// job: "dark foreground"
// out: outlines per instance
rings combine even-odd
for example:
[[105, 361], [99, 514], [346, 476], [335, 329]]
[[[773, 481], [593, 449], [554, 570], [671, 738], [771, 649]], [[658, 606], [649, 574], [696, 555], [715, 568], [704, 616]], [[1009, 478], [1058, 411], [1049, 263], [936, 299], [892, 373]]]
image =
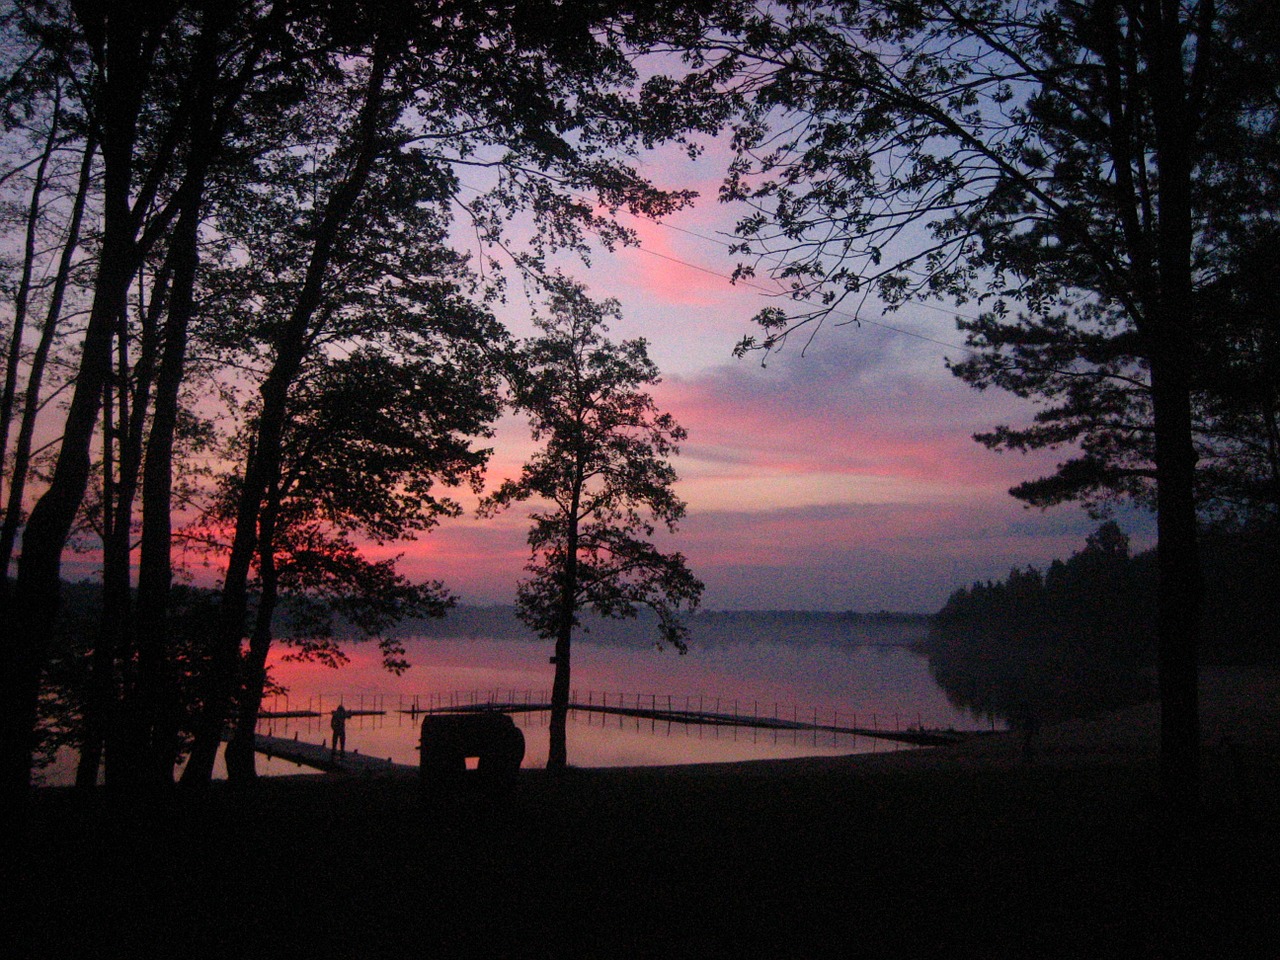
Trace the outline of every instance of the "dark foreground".
[[245, 793], [218, 788], [206, 798], [157, 809], [77, 802], [65, 792], [45, 791], [33, 805], [34, 854], [18, 867], [22, 886], [7, 899], [9, 956], [20, 957], [555, 957], [559, 958], [708, 957], [1081, 957], [1280, 958], [1280, 845], [1275, 806], [1277, 759], [1268, 740], [1211, 752], [1208, 812], [1190, 827], [1170, 821], [1155, 796], [1153, 763], [1145, 750], [1070, 748], [1046, 733], [1039, 758], [1027, 764], [1007, 737], [958, 752], [675, 770], [575, 771], [560, 779], [526, 771], [514, 796], [500, 803], [469, 796], [426, 810], [407, 781], [310, 777], [273, 780]]

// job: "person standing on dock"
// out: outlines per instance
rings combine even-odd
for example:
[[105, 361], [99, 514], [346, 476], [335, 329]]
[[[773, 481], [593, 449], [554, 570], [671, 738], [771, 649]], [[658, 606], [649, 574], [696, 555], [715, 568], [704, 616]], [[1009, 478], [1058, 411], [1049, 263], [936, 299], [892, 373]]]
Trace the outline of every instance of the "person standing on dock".
[[332, 738], [331, 759], [340, 755], [345, 756], [346, 733], [346, 721], [349, 713], [341, 703], [333, 712], [331, 719]]

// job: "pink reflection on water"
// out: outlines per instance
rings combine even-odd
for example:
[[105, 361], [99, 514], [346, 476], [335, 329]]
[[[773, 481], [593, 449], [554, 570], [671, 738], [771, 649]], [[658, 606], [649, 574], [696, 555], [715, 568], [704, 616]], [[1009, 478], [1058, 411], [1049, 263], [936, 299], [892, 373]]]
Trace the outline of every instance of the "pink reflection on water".
[[[709, 644], [682, 657], [671, 651], [580, 643], [574, 651], [574, 702], [637, 705], [811, 721], [838, 726], [885, 729], [974, 727], [973, 718], [951, 706], [929, 676], [925, 660], [902, 647], [764, 643]], [[339, 670], [273, 659], [272, 674], [290, 693], [263, 703], [266, 711], [307, 710], [321, 715], [312, 718], [263, 719], [260, 732], [319, 743], [329, 736], [328, 715], [340, 701], [350, 710], [378, 711], [348, 720], [348, 749], [406, 764], [415, 764], [419, 720], [411, 708], [487, 701], [545, 703], [552, 672], [545, 644], [512, 640], [411, 640], [406, 644], [412, 669], [398, 677], [381, 670], [376, 649], [357, 645], [351, 649], [351, 663]], [[696, 763], [839, 754], [896, 749], [891, 742], [842, 734], [762, 730], [743, 727], [695, 725], [579, 712], [573, 715], [569, 733], [570, 763], [587, 767]], [[516, 714], [527, 740], [526, 766], [544, 766], [549, 748], [545, 712]]]

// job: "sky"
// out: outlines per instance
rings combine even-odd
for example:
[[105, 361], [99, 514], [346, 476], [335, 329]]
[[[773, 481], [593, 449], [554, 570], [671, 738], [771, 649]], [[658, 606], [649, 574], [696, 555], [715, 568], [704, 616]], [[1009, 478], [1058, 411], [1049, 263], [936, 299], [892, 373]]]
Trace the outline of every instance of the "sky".
[[[641, 157], [642, 170], [665, 187], [698, 190], [701, 199], [660, 223], [631, 219], [639, 245], [593, 252], [589, 265], [566, 257], [562, 269], [586, 284], [592, 297], [618, 299], [622, 316], [610, 326], [614, 340], [644, 337], [664, 379], [652, 391], [659, 409], [672, 413], [689, 434], [674, 462], [688, 513], [675, 536], [662, 536], [662, 546], [684, 554], [693, 573], [706, 584], [702, 608], [936, 612], [954, 590], [980, 580], [1004, 578], [1012, 567], [1044, 566], [1081, 548], [1098, 523], [1074, 505], [1032, 511], [1008, 495], [1009, 487], [1046, 474], [1071, 452], [995, 453], [971, 438], [1000, 424], [1025, 424], [1036, 411], [1030, 403], [996, 390], [974, 391], [948, 373], [945, 360], [965, 356], [954, 307], [918, 302], [886, 316], [871, 303], [861, 310], [862, 324], [836, 315], [812, 336], [796, 335], [780, 353], [734, 358], [733, 347], [755, 330], [749, 320], [764, 307], [782, 305], [765, 275], [750, 283], [730, 282], [738, 259], [729, 252], [729, 236], [739, 210], [715, 200], [727, 157], [713, 147], [694, 163], [673, 152]], [[400, 555], [400, 569], [413, 580], [440, 580], [463, 603], [510, 604], [527, 560], [528, 507], [520, 504], [494, 519], [475, 517], [476, 497], [459, 497], [466, 511], [416, 541], [369, 549], [372, 558]], [[525, 423], [510, 415], [499, 424], [489, 474], [491, 486], [515, 474], [534, 449]], [[518, 337], [533, 334], [529, 304], [514, 281], [500, 315]], [[1148, 515], [1128, 510], [1117, 517], [1137, 550], [1154, 544], [1154, 524]], [[65, 577], [97, 576], [101, 562], [92, 551], [64, 558]], [[197, 583], [214, 586], [219, 571], [203, 566], [188, 571]]]
[[[886, 316], [871, 306], [860, 325], [831, 320], [812, 337], [794, 337], [780, 354], [734, 359], [733, 346], [752, 330], [750, 318], [763, 307], [780, 303], [767, 292], [768, 281], [734, 285], [729, 279], [736, 262], [725, 241], [736, 211], [716, 202], [715, 155], [693, 164], [654, 160], [647, 171], [666, 185], [700, 190], [700, 201], [659, 224], [633, 220], [640, 246], [593, 254], [590, 265], [564, 264], [597, 298], [616, 297], [624, 315], [610, 326], [613, 339], [645, 338], [664, 380], [652, 390], [659, 408], [672, 413], [690, 434], [674, 462], [688, 513], [677, 534], [662, 543], [685, 554], [694, 573], [706, 583], [703, 608], [936, 611], [954, 589], [981, 580], [1004, 577], [1013, 566], [1044, 565], [1078, 550], [1097, 523], [1074, 505], [1031, 511], [1007, 494], [1011, 485], [1048, 473], [1068, 452], [995, 453], [971, 439], [999, 423], [1024, 424], [1034, 413], [1033, 405], [998, 391], [974, 391], [948, 373], [944, 360], [964, 356], [953, 310], [942, 304], [915, 304]], [[465, 602], [510, 603], [527, 558], [527, 511], [519, 505], [495, 520], [450, 520], [417, 543], [400, 546], [403, 570], [410, 576], [441, 580]], [[490, 473], [495, 482], [514, 473], [532, 449], [524, 424], [510, 417], [499, 426]], [[1150, 517], [1130, 512], [1118, 518], [1138, 549], [1153, 542]], [[505, 309], [513, 330], [528, 330], [528, 305], [514, 300]]]

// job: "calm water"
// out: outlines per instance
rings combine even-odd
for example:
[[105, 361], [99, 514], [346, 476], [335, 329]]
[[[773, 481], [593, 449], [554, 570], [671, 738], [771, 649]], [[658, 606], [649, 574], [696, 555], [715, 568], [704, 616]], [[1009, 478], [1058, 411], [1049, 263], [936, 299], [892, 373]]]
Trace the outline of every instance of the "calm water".
[[[967, 712], [953, 708], [929, 675], [926, 660], [902, 646], [744, 642], [693, 647], [685, 656], [652, 648], [579, 643], [573, 652], [574, 701], [636, 704], [805, 720], [840, 726], [885, 729], [914, 727], [968, 729], [979, 725]], [[337, 671], [317, 666], [276, 662], [272, 674], [291, 691], [264, 704], [264, 710], [316, 710], [324, 717], [262, 721], [260, 732], [318, 742], [329, 736], [328, 713], [340, 700], [348, 709], [385, 711], [381, 716], [355, 717], [348, 721], [348, 748], [409, 764], [416, 763], [417, 721], [405, 712], [416, 702], [421, 706], [488, 700], [545, 702], [553, 673], [546, 644], [513, 640], [414, 640], [406, 644], [413, 667], [399, 678], [380, 670], [374, 650], [356, 646], [350, 664]], [[583, 712], [571, 717], [568, 746], [570, 763], [581, 766], [650, 765], [839, 754], [896, 749], [890, 741], [828, 733], [768, 731], [596, 715]], [[526, 766], [545, 765], [549, 745], [545, 713], [517, 715], [527, 740]]]
[[[846, 727], [972, 729], [982, 723], [951, 705], [930, 676], [926, 660], [902, 645], [837, 642], [784, 643], [760, 640], [692, 646], [685, 656], [651, 647], [578, 643], [573, 651], [574, 700], [649, 705], [805, 720]], [[383, 710], [381, 716], [358, 716], [348, 720], [348, 749], [415, 765], [419, 722], [405, 712], [416, 702], [423, 706], [489, 699], [546, 702], [552, 678], [549, 645], [532, 641], [430, 638], [405, 642], [411, 669], [399, 677], [382, 670], [375, 646], [350, 645], [350, 663], [339, 669], [283, 661], [278, 653], [273, 657], [272, 676], [290, 692], [263, 702], [263, 711], [314, 710], [323, 717], [262, 720], [259, 732], [319, 743], [330, 737], [328, 713], [341, 701], [349, 710]], [[831, 755], [904, 749], [890, 741], [831, 733], [785, 732], [736, 727], [693, 725], [579, 713], [571, 716], [568, 738], [569, 763], [583, 767], [654, 765]], [[527, 737], [525, 766], [544, 766], [548, 751], [547, 715], [535, 713], [516, 715]], [[312, 772], [289, 763], [258, 757], [259, 772], [270, 775]], [[74, 756], [45, 771], [45, 782], [53, 785], [73, 780]]]

